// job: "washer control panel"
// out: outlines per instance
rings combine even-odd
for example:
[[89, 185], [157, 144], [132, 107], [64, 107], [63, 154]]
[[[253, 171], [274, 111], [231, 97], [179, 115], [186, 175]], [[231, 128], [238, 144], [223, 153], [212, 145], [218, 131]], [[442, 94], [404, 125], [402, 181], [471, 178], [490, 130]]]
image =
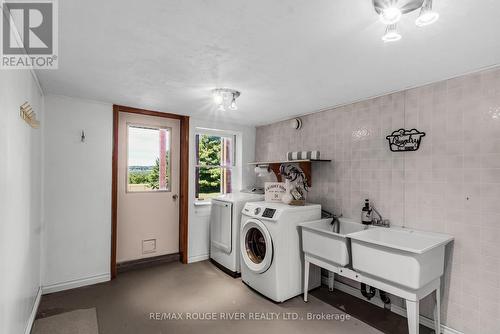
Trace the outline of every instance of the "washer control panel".
[[273, 218], [274, 215], [276, 211], [276, 209], [266, 208], [265, 207], [264, 213], [263, 211], [262, 217], [267, 218]]
[[276, 221], [280, 218], [282, 211], [279, 206], [274, 205], [270, 203], [260, 202], [247, 202], [242, 210], [241, 214], [251, 217], [258, 218], [262, 218], [267, 220]]

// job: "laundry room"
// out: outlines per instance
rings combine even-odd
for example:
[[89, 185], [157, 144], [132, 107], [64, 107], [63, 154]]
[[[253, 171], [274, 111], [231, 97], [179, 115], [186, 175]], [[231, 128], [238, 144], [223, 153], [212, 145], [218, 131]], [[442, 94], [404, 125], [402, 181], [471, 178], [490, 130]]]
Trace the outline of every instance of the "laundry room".
[[0, 0], [0, 265], [0, 334], [319, 333], [352, 334], [500, 334], [500, 230], [498, 208], [500, 189], [500, 1], [431, 0], [250, 0], [154, 0], [143, 2], [124, 0]]

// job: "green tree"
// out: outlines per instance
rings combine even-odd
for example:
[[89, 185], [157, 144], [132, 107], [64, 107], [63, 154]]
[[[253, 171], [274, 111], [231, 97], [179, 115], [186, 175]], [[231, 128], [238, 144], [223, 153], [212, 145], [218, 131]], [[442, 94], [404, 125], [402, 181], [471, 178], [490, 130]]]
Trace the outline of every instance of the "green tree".
[[[159, 189], [159, 182], [160, 174], [159, 176], [160, 167], [160, 163], [159, 158], [156, 158], [155, 164], [152, 169], [148, 177], [147, 183], [151, 189]], [[166, 154], [166, 183], [168, 189], [170, 182], [170, 168], [169, 151], [167, 151]]]
[[[221, 150], [221, 138], [216, 136], [200, 135], [199, 142], [199, 165], [214, 166], [220, 166], [221, 162], [221, 158], [220, 154]], [[221, 181], [221, 168], [209, 168], [203, 167], [199, 169], [199, 177], [200, 193], [212, 193], [220, 191]]]
[[149, 180], [149, 171], [130, 171], [129, 174], [129, 184], [144, 184], [148, 182]]

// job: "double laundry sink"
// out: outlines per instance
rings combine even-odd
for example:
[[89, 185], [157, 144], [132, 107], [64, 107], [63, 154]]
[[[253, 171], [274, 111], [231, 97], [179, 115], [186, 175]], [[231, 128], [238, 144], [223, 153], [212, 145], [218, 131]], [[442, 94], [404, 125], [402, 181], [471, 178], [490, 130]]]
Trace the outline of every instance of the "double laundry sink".
[[445, 245], [454, 239], [449, 235], [420, 231], [397, 227], [379, 227], [367, 226], [345, 218], [340, 218], [336, 224], [341, 224], [335, 233], [330, 218], [302, 224], [302, 245], [304, 253], [335, 265], [344, 267], [350, 264], [355, 271], [403, 286], [412, 289], [419, 289], [443, 274]]
[[437, 334], [440, 330], [440, 305], [441, 277], [444, 271], [444, 264], [445, 246], [454, 239], [448, 235], [396, 227], [382, 227], [366, 226], [348, 219], [341, 218], [334, 224], [340, 224], [334, 228], [331, 218], [301, 224], [302, 234], [302, 247], [304, 254], [304, 302], [308, 297], [308, 281], [310, 264], [325, 268], [335, 275], [340, 275], [389, 293], [405, 299], [408, 322], [408, 330], [410, 334], [419, 334], [419, 300], [431, 294], [435, 295], [434, 328]]

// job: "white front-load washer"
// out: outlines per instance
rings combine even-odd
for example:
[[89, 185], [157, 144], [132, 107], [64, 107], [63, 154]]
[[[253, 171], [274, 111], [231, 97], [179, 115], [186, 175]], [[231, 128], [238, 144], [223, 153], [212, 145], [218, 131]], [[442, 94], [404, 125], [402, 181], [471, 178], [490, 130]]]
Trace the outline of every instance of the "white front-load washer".
[[[241, 263], [241, 276], [244, 283], [265, 296], [277, 302], [282, 302], [303, 293], [303, 273], [304, 263], [300, 242], [300, 223], [321, 219], [321, 206], [317, 204], [307, 204], [303, 206], [292, 206], [279, 203], [253, 202], [246, 204], [243, 210], [240, 239]], [[309, 290], [318, 287], [321, 283], [320, 268], [312, 266], [310, 271], [309, 284]]]
[[240, 277], [240, 257], [239, 242], [241, 214], [242, 209], [247, 202], [258, 201], [262, 201], [265, 195], [252, 193], [238, 192], [218, 196], [212, 200], [211, 206], [210, 225], [210, 259], [215, 265], [225, 272], [234, 277]]

